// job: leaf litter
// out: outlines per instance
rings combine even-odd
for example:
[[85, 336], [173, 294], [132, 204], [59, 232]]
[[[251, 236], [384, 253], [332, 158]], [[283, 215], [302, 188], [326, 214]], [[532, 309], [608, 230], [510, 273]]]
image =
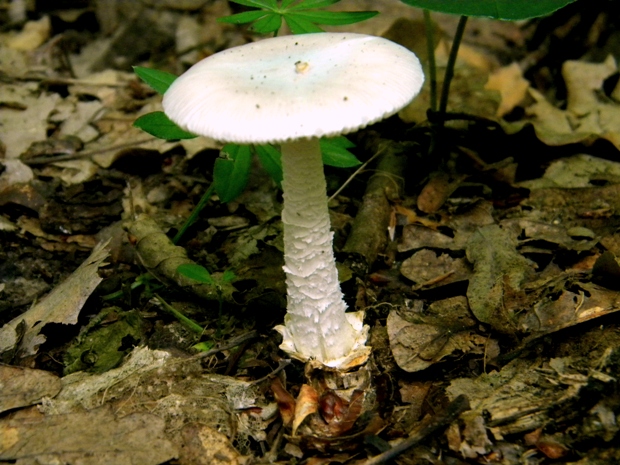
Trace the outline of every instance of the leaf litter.
[[[29, 367], [0, 366], [0, 404], [9, 412], [0, 417], [0, 458], [21, 463], [58, 459], [88, 463], [243, 463], [256, 454], [275, 460], [353, 461], [353, 456], [306, 434], [312, 423], [346, 436], [357, 410], [355, 397], [347, 404], [330, 394], [315, 403], [312, 395], [298, 397], [307, 412], [298, 414], [294, 428], [305, 433], [303, 440], [284, 434], [275, 399], [285, 419], [287, 390], [324, 388], [301, 384], [294, 371], [275, 377], [280, 384], [252, 381], [272, 372], [278, 357], [270, 328], [280, 321], [283, 295], [277, 201], [264, 177], [253, 178], [246, 196], [223, 207], [210, 198], [208, 219], [197, 222], [182, 248], [172, 243], [165, 232], [178, 226], [203, 192], [219, 144], [202, 139], [177, 143], [148, 139], [131, 126], [136, 117], [159, 108], [158, 99], [122, 67], [146, 48], [130, 27], [116, 36], [96, 39], [71, 57], [76, 75], [71, 77], [44, 20], [13, 33], [16, 41], [1, 44], [0, 64], [9, 81], [0, 92], [1, 151], [0, 210], [3, 226], [0, 345], [4, 361]], [[566, 98], [543, 84], [550, 76], [531, 67], [537, 56], [509, 52], [508, 42], [521, 47], [529, 39], [523, 26], [472, 19], [470, 45], [462, 47], [449, 103], [450, 112], [472, 114], [472, 120], [455, 118], [445, 125], [455, 143], [442, 163], [423, 160], [420, 138], [389, 142], [392, 153], [406, 152], [418, 161], [405, 191], [391, 191], [374, 217], [389, 218], [395, 240], [378, 253], [370, 280], [362, 273], [347, 281], [353, 306], [366, 310], [375, 325], [371, 336], [376, 353], [376, 383], [395, 378], [401, 389], [381, 398], [383, 439], [397, 439], [419, 426], [438, 405], [466, 395], [472, 408], [433, 441], [435, 449], [462, 459], [498, 463], [543, 463], [547, 460], [615, 460], [617, 432], [617, 324], [620, 241], [618, 237], [618, 94], [616, 58], [606, 55], [597, 63], [565, 58], [557, 85], [566, 87]], [[194, 47], [169, 69], [176, 74], [187, 64], [218, 49], [246, 40], [238, 32], [215, 23], [212, 16], [230, 14], [228, 2], [216, 1], [210, 6], [188, 6], [199, 18], [178, 41]], [[255, 327], [265, 336], [257, 342], [219, 349], [202, 358], [187, 358], [196, 341], [214, 343], [214, 310], [219, 305], [239, 327], [225, 334], [226, 338]], [[151, 272], [170, 289], [164, 296], [204, 326], [203, 336], [189, 335], [152, 303], [154, 284], [139, 280], [142, 272]], [[240, 279], [224, 292], [203, 288], [175, 273], [178, 263], [202, 263], [217, 275], [233, 265]], [[334, 218], [344, 219], [336, 232], [336, 245], [341, 248], [362, 194], [352, 186], [334, 200]], [[420, 17], [401, 5], [383, 16], [412, 14], [411, 23], [400, 22], [396, 36], [414, 38], [411, 46], [425, 54]], [[429, 99], [428, 89], [399, 116], [424, 128]], [[437, 16], [438, 64], [444, 65], [453, 17]], [[150, 45], [173, 41], [169, 32], [196, 19], [161, 6], [170, 27]], [[60, 255], [84, 264], [76, 271], [51, 267]], [[329, 419], [320, 417], [321, 402], [335, 402], [341, 413]], [[59, 340], [52, 323], [75, 326], [75, 332]], [[377, 146], [366, 133], [355, 144], [370, 153]], [[115, 18], [100, 12], [99, 19], [114, 31]], [[200, 21], [218, 28], [207, 40]], [[95, 247], [90, 258], [85, 255], [105, 237], [110, 252]], [[152, 9], [144, 19], [161, 33]], [[119, 51], [117, 45], [133, 42], [136, 50]], [[526, 151], [546, 153], [539, 160], [528, 159]], [[432, 456], [431, 449], [416, 448], [414, 454]], [[101, 305], [110, 294], [121, 300]], [[496, 138], [501, 127], [511, 139]], [[91, 218], [78, 206], [92, 207]], [[47, 253], [32, 259], [33, 249]], [[330, 182], [343, 177], [328, 172]]]

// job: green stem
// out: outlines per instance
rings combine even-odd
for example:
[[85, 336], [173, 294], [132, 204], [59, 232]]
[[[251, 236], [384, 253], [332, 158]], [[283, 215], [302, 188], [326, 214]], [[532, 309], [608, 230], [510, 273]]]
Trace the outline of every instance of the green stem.
[[425, 25], [425, 30], [427, 45], [427, 50], [430, 79], [430, 107], [433, 112], [437, 112], [437, 71], [435, 57], [434, 29], [429, 10], [425, 9], [423, 10]]
[[441, 120], [440, 124], [442, 127], [444, 122], [443, 119], [446, 112], [451, 81], [454, 75], [454, 70], [459, 47], [463, 36], [468, 17], [463, 15], [460, 18], [450, 52], [443, 83], [439, 111]]
[[162, 298], [156, 293], [155, 296], [165, 310], [172, 314], [176, 318], [183, 324], [191, 330], [196, 333], [202, 336], [204, 329], [194, 321], [184, 315], [169, 304]]
[[192, 212], [181, 228], [177, 233], [172, 240], [173, 244], [177, 244], [188, 228], [195, 222], [199, 215], [206, 205], [214, 191], [214, 184], [211, 185], [194, 208]]

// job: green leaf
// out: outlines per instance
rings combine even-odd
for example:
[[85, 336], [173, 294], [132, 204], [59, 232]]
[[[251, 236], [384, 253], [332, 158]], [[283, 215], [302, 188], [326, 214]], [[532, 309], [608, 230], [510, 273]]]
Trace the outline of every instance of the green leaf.
[[325, 31], [311, 22], [302, 17], [297, 13], [289, 13], [284, 16], [284, 18], [290, 29], [293, 34], [301, 34], [323, 32]]
[[[329, 25], [346, 25], [351, 24], [369, 19], [375, 16], [380, 12], [376, 11], [348, 12], [315, 11], [299, 12], [294, 13], [296, 18], [302, 18], [316, 24]], [[290, 13], [285, 16], [288, 23], [288, 18], [294, 14]]]
[[225, 270], [221, 278], [221, 280], [224, 284], [225, 283], [231, 282], [236, 279], [236, 276], [233, 270], [227, 269], [229, 270]]
[[178, 266], [176, 270], [179, 274], [199, 282], [209, 284], [216, 285], [214, 280], [207, 269], [197, 264], [187, 263]]
[[488, 17], [505, 20], [520, 20], [547, 15], [575, 1], [576, 0], [470, 0], [466, 1], [448, 0], [400, 0], [403, 2], [412, 6], [433, 11], [469, 16], [479, 16]]
[[281, 187], [282, 177], [281, 152], [272, 145], [256, 145], [254, 148], [262, 165], [274, 181]]
[[339, 2], [341, 0], [305, 0], [291, 7], [289, 10], [290, 11], [313, 9], [324, 8]]
[[168, 140], [191, 139], [197, 137], [196, 135], [182, 129], [169, 119], [165, 113], [160, 111], [145, 114], [134, 121], [133, 126], [138, 128], [160, 139]]
[[254, 22], [250, 27], [251, 30], [261, 33], [265, 34], [274, 32], [278, 31], [281, 26], [282, 17], [278, 14], [274, 13], [267, 13], [264, 17]]
[[231, 15], [230, 16], [222, 17], [217, 18], [217, 22], [223, 23], [236, 24], [243, 24], [255, 21], [263, 17], [268, 13], [262, 10], [254, 10]]
[[177, 77], [170, 73], [154, 69], [136, 66], [134, 66], [133, 69], [136, 75], [159, 94], [164, 94]]
[[250, 7], [259, 8], [273, 9], [277, 8], [277, 4], [276, 0], [230, 0], [231, 2], [239, 4]]
[[348, 168], [360, 165], [362, 163], [350, 152], [346, 149], [356, 146], [354, 144], [344, 137], [338, 137], [334, 138], [322, 138], [320, 141], [320, 145], [322, 153], [322, 158], [325, 165], [341, 168]]
[[218, 158], [214, 165], [213, 181], [216, 192], [221, 202], [225, 203], [233, 200], [241, 194], [246, 187], [251, 167], [251, 151], [249, 145], [228, 144], [223, 147], [222, 153], [226, 158]]

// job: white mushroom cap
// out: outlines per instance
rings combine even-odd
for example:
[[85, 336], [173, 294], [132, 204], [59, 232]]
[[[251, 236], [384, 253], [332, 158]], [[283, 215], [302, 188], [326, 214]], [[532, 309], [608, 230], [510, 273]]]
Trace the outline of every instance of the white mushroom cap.
[[229, 49], [211, 56], [196, 64], [174, 82], [164, 95], [163, 106], [168, 117], [183, 128], [193, 133], [226, 142], [263, 144], [284, 142], [304, 138], [338, 135], [354, 131], [392, 115], [406, 105], [418, 94], [424, 79], [422, 68], [416, 56], [404, 47], [379, 37], [350, 33], [316, 33], [272, 38]]

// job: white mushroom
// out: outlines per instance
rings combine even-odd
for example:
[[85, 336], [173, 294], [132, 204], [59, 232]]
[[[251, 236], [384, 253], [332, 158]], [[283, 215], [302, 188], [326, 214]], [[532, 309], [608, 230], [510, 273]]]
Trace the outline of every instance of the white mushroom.
[[347, 313], [339, 283], [333, 251], [326, 192], [319, 138], [349, 133], [394, 114], [412, 100], [420, 90], [424, 77], [418, 58], [405, 48], [382, 38], [352, 33], [317, 33], [272, 38], [226, 50], [202, 60], [177, 79], [164, 95], [163, 107], [169, 118], [186, 130], [222, 141], [243, 144], [280, 143], [282, 155], [284, 205], [283, 210], [285, 267], [288, 298], [288, 306], [284, 324], [276, 328], [283, 336], [282, 349], [300, 360], [315, 359], [328, 366], [341, 367], [369, 353], [365, 345], [367, 334], [362, 312]]

